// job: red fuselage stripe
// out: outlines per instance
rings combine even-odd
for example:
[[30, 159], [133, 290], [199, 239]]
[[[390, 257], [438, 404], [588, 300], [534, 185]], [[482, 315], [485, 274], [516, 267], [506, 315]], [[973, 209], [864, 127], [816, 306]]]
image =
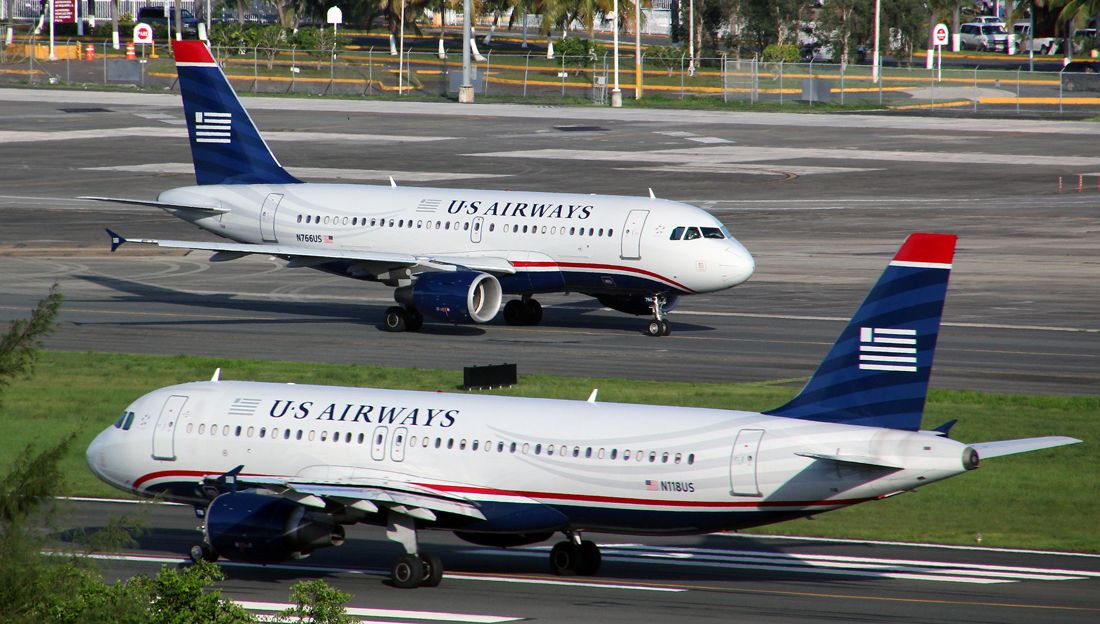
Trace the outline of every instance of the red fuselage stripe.
[[[442, 492], [517, 497], [539, 500], [550, 500], [568, 502], [599, 503], [641, 505], [656, 507], [687, 507], [721, 509], [750, 508], [791, 508], [851, 505], [868, 501], [873, 498], [862, 498], [810, 501], [701, 501], [650, 499], [547, 492], [505, 490], [467, 486], [424, 483], [414, 483], [413, 485], [433, 489]], [[152, 480], [173, 477], [191, 477], [198, 478], [216, 473], [196, 471], [162, 471], [147, 474], [136, 480], [133, 487], [137, 489]], [[257, 476], [279, 476], [241, 473], [240, 477]]]

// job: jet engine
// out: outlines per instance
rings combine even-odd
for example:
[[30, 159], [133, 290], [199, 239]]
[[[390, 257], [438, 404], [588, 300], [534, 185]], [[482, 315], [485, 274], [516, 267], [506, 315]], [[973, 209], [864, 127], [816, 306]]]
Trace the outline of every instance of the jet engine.
[[[651, 301], [647, 301], [648, 296], [641, 294], [609, 294], [603, 293], [593, 295], [601, 304], [614, 310], [628, 314], [643, 316], [653, 314]], [[674, 305], [677, 299], [677, 295], [667, 295], [664, 311], [670, 310]]]
[[337, 546], [343, 543], [345, 534], [342, 526], [337, 523], [331, 514], [307, 508], [287, 499], [246, 490], [221, 494], [211, 502], [206, 512], [206, 535], [209, 546], [219, 555], [229, 559], [261, 563], [270, 563], [304, 557], [316, 549], [329, 546]]
[[461, 323], [485, 323], [491, 321], [500, 309], [503, 293], [499, 281], [493, 276], [486, 273], [471, 271], [433, 272], [419, 274], [412, 286], [401, 287], [394, 292], [397, 302], [416, 308], [423, 314], [434, 316], [446, 322]]

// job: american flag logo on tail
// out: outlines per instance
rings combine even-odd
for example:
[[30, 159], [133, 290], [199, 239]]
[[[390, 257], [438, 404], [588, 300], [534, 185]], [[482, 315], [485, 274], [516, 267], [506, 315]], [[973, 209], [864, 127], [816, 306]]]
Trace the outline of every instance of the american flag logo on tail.
[[195, 140], [199, 143], [223, 143], [227, 144], [231, 142], [232, 113], [216, 112], [200, 112], [195, 112]]
[[917, 372], [917, 334], [915, 329], [900, 329], [860, 327], [859, 369], [866, 370], [904, 372]]

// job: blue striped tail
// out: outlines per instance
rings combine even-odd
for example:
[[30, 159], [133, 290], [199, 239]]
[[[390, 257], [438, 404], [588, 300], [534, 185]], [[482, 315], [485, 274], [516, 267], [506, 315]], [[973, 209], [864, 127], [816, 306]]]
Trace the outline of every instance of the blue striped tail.
[[173, 41], [179, 84], [184, 106], [196, 178], [199, 185], [224, 184], [283, 184], [300, 182], [280, 165], [263, 139], [204, 42], [193, 40]]
[[841, 334], [814, 374], [796, 397], [786, 404], [765, 414], [809, 420], [910, 430], [919, 430], [956, 240], [956, 235], [915, 233], [909, 236]]

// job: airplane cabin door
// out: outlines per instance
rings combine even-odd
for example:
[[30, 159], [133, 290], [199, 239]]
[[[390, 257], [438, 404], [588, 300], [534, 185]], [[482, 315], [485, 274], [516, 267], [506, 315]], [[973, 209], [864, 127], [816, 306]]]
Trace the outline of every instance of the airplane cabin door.
[[265, 242], [277, 242], [275, 227], [275, 216], [283, 195], [275, 193], [272, 193], [267, 195], [261, 208], [260, 216], [260, 220], [262, 239]]
[[641, 236], [649, 211], [647, 210], [631, 210], [626, 219], [623, 229], [623, 233], [621, 241], [621, 259], [640, 259], [640, 248]]
[[153, 459], [171, 461], [176, 459], [174, 448], [174, 434], [177, 422], [188, 397], [177, 395], [173, 395], [166, 400], [162, 408], [154, 429], [152, 453]]
[[471, 226], [470, 234], [471, 242], [476, 243], [480, 243], [482, 239], [482, 230], [484, 218], [479, 216], [474, 219]]
[[730, 493], [734, 496], [761, 496], [758, 484], [757, 475], [758, 453], [764, 430], [754, 429], [744, 429], [738, 432], [733, 448], [730, 465]]

